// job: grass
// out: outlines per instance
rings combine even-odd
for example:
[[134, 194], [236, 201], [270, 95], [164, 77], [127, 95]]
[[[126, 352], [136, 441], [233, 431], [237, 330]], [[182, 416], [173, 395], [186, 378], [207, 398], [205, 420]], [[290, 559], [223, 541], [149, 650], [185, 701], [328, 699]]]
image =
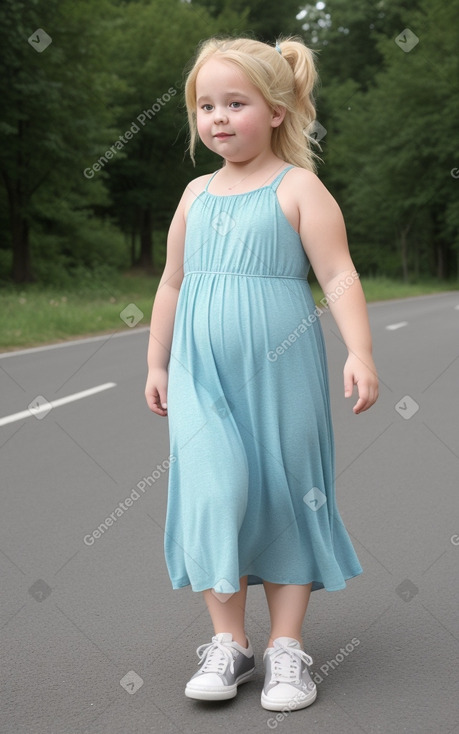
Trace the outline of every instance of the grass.
[[17, 348], [21, 348], [62, 341], [78, 337], [131, 329], [122, 319], [119, 314], [132, 302], [144, 314], [138, 325], [148, 325], [155, 292], [159, 281], [159, 277], [154, 278], [143, 275], [126, 275], [78, 289], [74, 288], [68, 289], [33, 285], [3, 289], [0, 293], [0, 307], [2, 315], [2, 327], [0, 335], [0, 349], [4, 351]]
[[[123, 276], [116, 276], [108, 280], [69, 289], [46, 287], [36, 285], [4, 287], [0, 293], [0, 306], [2, 317], [2, 327], [0, 335], [0, 350], [5, 351], [57, 342], [79, 337], [126, 330], [130, 328], [120, 317], [120, 313], [132, 302], [143, 314], [138, 326], [148, 326], [152, 304], [159, 277], [149, 277], [143, 274], [131, 273]], [[362, 278], [362, 284], [368, 302], [409, 297], [458, 289], [459, 284], [431, 281], [408, 284], [385, 278]], [[320, 287], [313, 282], [312, 290], [317, 303], [323, 296]]]
[[[361, 283], [368, 303], [396, 299], [426, 295], [455, 290], [459, 290], [459, 283], [430, 280], [422, 281], [415, 283], [407, 283], [380, 276], [382, 277], [371, 277], [361, 278]], [[312, 283], [311, 288], [314, 297], [317, 303], [323, 297], [323, 293], [317, 283]]]

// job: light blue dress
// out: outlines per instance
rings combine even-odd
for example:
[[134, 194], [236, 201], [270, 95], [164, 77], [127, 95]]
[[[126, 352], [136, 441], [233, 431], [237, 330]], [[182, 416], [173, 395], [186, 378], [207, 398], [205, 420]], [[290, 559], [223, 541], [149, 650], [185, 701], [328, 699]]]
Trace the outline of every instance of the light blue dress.
[[319, 316], [306, 278], [310, 266], [299, 236], [283, 214], [275, 190], [291, 166], [286, 167], [271, 184], [243, 194], [213, 195], [206, 188], [194, 201], [188, 213], [184, 263], [184, 277], [178, 300], [169, 368], [168, 409], [171, 453], [175, 459], [170, 466], [165, 539], [165, 557], [173, 589], [189, 585], [195, 592], [211, 588], [223, 594], [239, 590], [239, 578], [248, 574], [248, 584], [259, 584], [264, 580], [281, 584], [309, 584], [315, 589], [339, 590], [347, 586], [344, 581], [363, 572], [336, 507], [334, 481], [334, 449], [325, 348]]

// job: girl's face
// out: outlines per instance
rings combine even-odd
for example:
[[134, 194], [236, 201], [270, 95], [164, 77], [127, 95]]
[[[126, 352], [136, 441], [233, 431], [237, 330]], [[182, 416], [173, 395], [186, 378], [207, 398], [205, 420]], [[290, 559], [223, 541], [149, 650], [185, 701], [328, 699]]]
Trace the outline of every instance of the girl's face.
[[280, 124], [283, 118], [283, 111], [271, 109], [257, 88], [252, 84], [241, 70], [230, 62], [213, 58], [203, 65], [198, 73], [196, 81], [197, 116], [197, 128], [200, 139], [210, 149], [230, 162], [244, 162], [250, 160], [271, 149], [271, 137], [273, 128]]

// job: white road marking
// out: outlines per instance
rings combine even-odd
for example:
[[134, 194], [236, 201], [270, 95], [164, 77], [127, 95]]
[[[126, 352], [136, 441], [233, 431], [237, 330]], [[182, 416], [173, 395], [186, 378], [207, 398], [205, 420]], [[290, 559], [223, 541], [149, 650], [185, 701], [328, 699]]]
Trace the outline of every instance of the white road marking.
[[398, 329], [402, 328], [408, 325], [408, 322], [404, 321], [403, 322], [399, 322], [394, 324], [387, 325], [385, 328], [390, 331], [394, 331]]
[[82, 399], [106, 390], [115, 387], [116, 383], [110, 382], [49, 402], [44, 399], [41, 401], [37, 398], [43, 398], [43, 396], [36, 397], [36, 407], [29, 409], [1, 418], [0, 419], [0, 426], [1, 426], [33, 416], [37, 417], [44, 412], [48, 412], [52, 409], [74, 401]]
[[97, 336], [70, 340], [62, 342], [19, 350], [13, 350], [8, 352], [0, 353], [0, 359], [8, 358], [50, 350], [73, 346], [77, 346], [94, 342], [127, 336], [134, 334], [144, 333], [148, 331], [150, 327], [135, 327], [134, 329], [124, 330], [120, 332], [111, 333], [107, 333]]

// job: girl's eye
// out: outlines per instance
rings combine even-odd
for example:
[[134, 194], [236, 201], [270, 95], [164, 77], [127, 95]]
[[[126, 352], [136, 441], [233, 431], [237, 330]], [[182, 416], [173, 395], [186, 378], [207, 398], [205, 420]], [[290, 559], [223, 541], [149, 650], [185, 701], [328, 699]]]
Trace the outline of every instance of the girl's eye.
[[239, 109], [243, 106], [242, 103], [238, 102], [232, 102], [231, 104], [230, 102], [230, 107], [233, 107], [233, 109]]
[[208, 104], [204, 104], [202, 107], [203, 110], [206, 111], [210, 111], [212, 109], [212, 105]]

